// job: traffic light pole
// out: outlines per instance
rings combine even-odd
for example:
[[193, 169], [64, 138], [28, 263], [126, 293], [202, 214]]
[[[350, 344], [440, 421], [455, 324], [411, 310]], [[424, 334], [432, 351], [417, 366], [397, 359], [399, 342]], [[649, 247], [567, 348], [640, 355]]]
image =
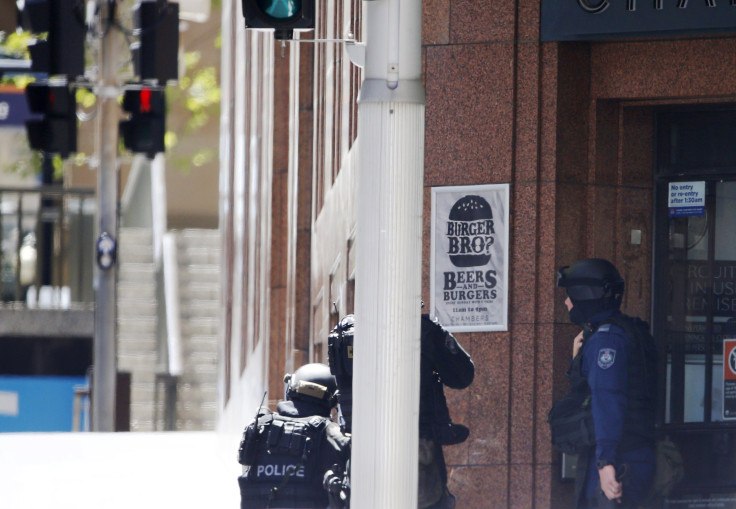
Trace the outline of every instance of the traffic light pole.
[[[119, 109], [118, 104], [117, 57], [119, 30], [109, 29], [101, 41], [101, 60], [99, 64], [101, 71], [97, 92], [98, 102], [98, 121], [96, 127], [96, 147], [99, 158], [97, 188], [98, 240], [106, 233], [115, 241], [118, 231], [118, 131]], [[117, 268], [114, 260], [109, 268], [102, 269], [99, 262], [99, 248], [101, 243], [98, 242], [98, 262], [94, 267], [95, 289], [95, 313], [94, 366], [92, 390], [92, 430], [97, 431], [115, 431], [116, 362], [116, 288]]]
[[417, 508], [419, 388], [424, 137], [424, 91], [421, 81], [421, 0], [375, 0], [364, 3], [366, 18], [366, 43], [364, 77], [358, 105], [359, 139], [357, 234], [358, 241], [356, 287], [356, 323], [352, 457], [351, 464], [351, 507], [358, 509], [381, 507]]

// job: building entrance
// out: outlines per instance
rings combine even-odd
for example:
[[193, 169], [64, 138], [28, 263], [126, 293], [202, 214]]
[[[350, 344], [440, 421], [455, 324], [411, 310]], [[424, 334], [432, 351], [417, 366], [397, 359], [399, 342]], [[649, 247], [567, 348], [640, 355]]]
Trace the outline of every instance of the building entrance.
[[736, 109], [722, 108], [705, 111], [660, 112], [656, 117], [657, 146], [655, 167], [656, 203], [653, 302], [654, 333], [660, 347], [660, 389], [659, 428], [679, 445], [685, 461], [685, 478], [665, 507], [690, 508], [703, 507], [736, 508], [736, 142]]

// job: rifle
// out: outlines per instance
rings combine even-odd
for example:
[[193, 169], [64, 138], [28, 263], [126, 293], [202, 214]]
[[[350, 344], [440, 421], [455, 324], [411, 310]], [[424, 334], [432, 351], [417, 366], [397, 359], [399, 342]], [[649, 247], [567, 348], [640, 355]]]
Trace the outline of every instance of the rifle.
[[258, 423], [261, 413], [267, 392], [265, 391], [262, 400], [257, 410], [254, 422], [246, 428], [239, 452], [239, 463], [243, 465], [252, 465], [256, 458], [259, 435]]

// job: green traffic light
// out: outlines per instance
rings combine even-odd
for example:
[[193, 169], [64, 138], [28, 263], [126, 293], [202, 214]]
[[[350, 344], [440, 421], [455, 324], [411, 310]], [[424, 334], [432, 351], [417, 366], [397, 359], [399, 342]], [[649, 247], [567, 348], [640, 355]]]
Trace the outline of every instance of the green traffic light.
[[296, 15], [301, 10], [301, 0], [259, 0], [259, 5], [264, 12], [275, 19], [282, 20], [286, 20]]

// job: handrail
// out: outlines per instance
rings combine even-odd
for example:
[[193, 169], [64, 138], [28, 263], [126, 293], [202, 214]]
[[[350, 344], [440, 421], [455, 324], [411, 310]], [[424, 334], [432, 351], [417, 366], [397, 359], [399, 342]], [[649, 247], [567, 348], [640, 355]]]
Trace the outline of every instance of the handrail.
[[71, 195], [87, 195], [91, 196], [95, 195], [95, 190], [91, 188], [73, 187], [65, 187], [58, 185], [40, 185], [38, 186], [29, 187], [19, 186], [4, 186], [0, 187], [0, 193], [21, 193], [44, 194]]
[[0, 188], [0, 302], [25, 302], [27, 289], [45, 286], [69, 287], [75, 302], [94, 302], [91, 277], [92, 267], [93, 218], [95, 205], [95, 189], [46, 184], [32, 187], [10, 186]]
[[168, 232], [163, 235], [162, 249], [164, 276], [164, 287], [166, 307], [166, 320], [168, 356], [168, 374], [172, 376], [181, 376], [183, 369], [180, 310], [178, 264], [176, 242], [176, 233]]

